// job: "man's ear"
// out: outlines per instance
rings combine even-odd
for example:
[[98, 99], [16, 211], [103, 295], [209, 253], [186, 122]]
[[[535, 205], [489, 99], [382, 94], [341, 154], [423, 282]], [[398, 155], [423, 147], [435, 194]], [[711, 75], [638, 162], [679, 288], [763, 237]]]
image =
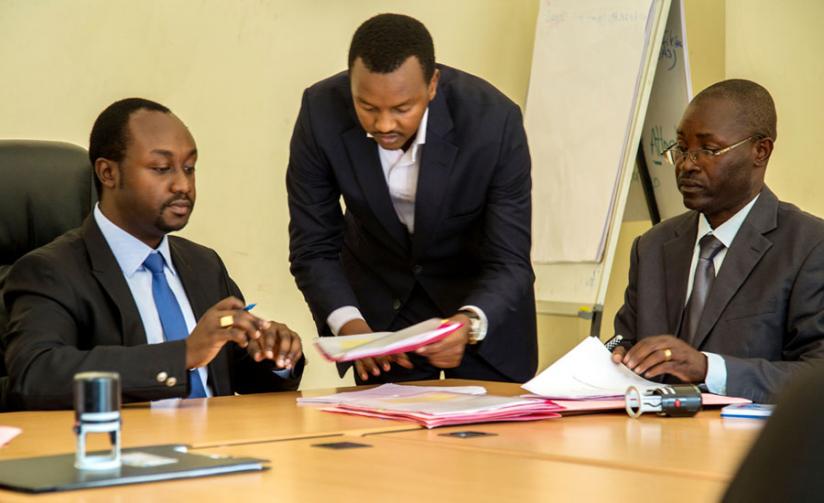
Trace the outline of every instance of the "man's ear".
[[754, 163], [755, 166], [761, 168], [765, 168], [768, 162], [774, 147], [774, 139], [767, 137], [766, 138], [762, 138], [756, 141], [754, 147], [755, 152]]
[[435, 98], [437, 91], [437, 86], [439, 81], [440, 73], [439, 69], [436, 68], [430, 81], [428, 85], [428, 97], [430, 102]]
[[104, 158], [99, 158], [95, 161], [94, 168], [95, 174], [103, 187], [111, 190], [118, 186], [121, 175], [118, 163]]

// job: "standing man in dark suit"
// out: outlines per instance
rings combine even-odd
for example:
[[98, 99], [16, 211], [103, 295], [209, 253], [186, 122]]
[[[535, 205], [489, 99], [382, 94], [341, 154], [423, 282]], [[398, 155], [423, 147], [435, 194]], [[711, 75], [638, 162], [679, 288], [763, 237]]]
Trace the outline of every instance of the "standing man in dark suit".
[[357, 382], [437, 378], [445, 368], [447, 376], [521, 382], [535, 374], [537, 359], [533, 273], [530, 262], [531, 193], [530, 158], [519, 108], [486, 81], [452, 68], [435, 64], [433, 41], [421, 22], [404, 15], [382, 14], [365, 21], [355, 33], [349, 50], [348, 69], [306, 89], [293, 135], [287, 178], [290, 214], [290, 268], [310, 307], [321, 335], [343, 335], [399, 329], [432, 317], [450, 317], [463, 323], [462, 329], [443, 340], [409, 354], [388, 358], [359, 360], [355, 365]]
[[666, 153], [675, 167], [678, 186], [689, 212], [661, 223], [635, 240], [632, 249], [629, 281], [623, 306], [615, 318], [615, 331], [634, 343], [630, 349], [616, 348], [613, 358], [646, 377], [670, 375], [689, 383], [705, 383], [710, 392], [745, 397], [759, 402], [768, 401], [796, 372], [824, 358], [824, 221], [778, 200], [763, 182], [776, 135], [776, 111], [771, 95], [761, 85], [745, 80], [729, 80], [712, 85], [695, 97], [685, 112], [677, 131], [677, 141]]
[[179, 397], [202, 397], [298, 388], [303, 365], [300, 338], [284, 325], [260, 319], [245, 310], [240, 292], [215, 251], [167, 233], [184, 228], [194, 207], [196, 145], [186, 126], [164, 106], [147, 100], [132, 98], [114, 103], [101, 113], [92, 129], [89, 153], [95, 172], [100, 201], [83, 225], [18, 260], [9, 274], [4, 297], [11, 317], [5, 338], [13, 398], [24, 408], [71, 408], [73, 374], [83, 371], [119, 371], [124, 401], [143, 401]]

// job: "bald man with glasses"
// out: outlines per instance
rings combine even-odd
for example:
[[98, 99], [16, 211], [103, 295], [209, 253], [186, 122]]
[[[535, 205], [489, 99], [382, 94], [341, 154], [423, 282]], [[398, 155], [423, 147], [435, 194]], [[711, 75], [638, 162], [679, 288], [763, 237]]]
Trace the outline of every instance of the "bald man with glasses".
[[766, 403], [802, 368], [824, 361], [824, 221], [778, 199], [763, 181], [777, 135], [775, 105], [766, 88], [748, 80], [728, 80], [714, 84], [696, 96], [685, 111], [677, 131], [677, 142], [665, 151], [665, 158], [674, 166], [679, 190], [688, 212], [658, 224], [633, 242], [629, 280], [624, 304], [615, 317], [615, 333], [624, 336], [624, 342], [613, 351], [613, 361], [624, 363], [641, 376], [704, 385], [710, 392], [744, 397]]

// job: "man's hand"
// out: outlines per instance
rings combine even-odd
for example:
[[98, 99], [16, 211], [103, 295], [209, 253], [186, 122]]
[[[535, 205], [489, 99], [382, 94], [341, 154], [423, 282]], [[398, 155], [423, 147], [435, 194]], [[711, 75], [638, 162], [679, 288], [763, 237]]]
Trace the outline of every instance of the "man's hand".
[[450, 318], [450, 321], [456, 321], [462, 323], [462, 326], [454, 332], [438, 342], [420, 348], [415, 352], [426, 357], [433, 366], [440, 368], [453, 368], [460, 365], [466, 346], [469, 341], [470, 319], [464, 314], [459, 313]]
[[706, 355], [688, 345], [686, 342], [671, 335], [660, 335], [642, 339], [627, 352], [622, 346], [616, 347], [612, 354], [613, 362], [622, 363], [639, 375], [649, 379], [665, 374], [670, 374], [687, 383], [703, 383], [707, 373], [707, 360]]
[[[243, 310], [244, 304], [235, 297], [227, 297], [210, 308], [200, 319], [192, 332], [186, 339], [186, 368], [191, 369], [204, 366], [211, 362], [226, 343], [232, 341], [245, 348], [251, 340], [256, 340], [261, 336], [260, 327], [262, 321], [249, 313]], [[221, 320], [229, 319], [226, 317], [231, 317], [232, 324], [221, 326]]]
[[[391, 363], [395, 363], [405, 368], [410, 369], [414, 367], [412, 363], [404, 353], [399, 354], [373, 358], [364, 358], [360, 360], [356, 360], [354, 364], [355, 371], [363, 381], [367, 381], [370, 375], [379, 376], [382, 371], [388, 372], [391, 368]], [[342, 326], [339, 335], [355, 335], [373, 332], [364, 319], [353, 319]]]
[[261, 335], [259, 338], [250, 341], [247, 350], [257, 363], [265, 359], [273, 360], [278, 368], [285, 369], [291, 369], [302, 358], [302, 343], [299, 335], [284, 324], [258, 319], [258, 324]]

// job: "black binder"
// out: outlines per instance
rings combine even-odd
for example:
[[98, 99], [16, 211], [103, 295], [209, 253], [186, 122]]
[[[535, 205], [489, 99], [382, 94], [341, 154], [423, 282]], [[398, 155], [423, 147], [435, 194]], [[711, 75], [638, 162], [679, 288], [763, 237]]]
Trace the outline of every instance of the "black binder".
[[120, 467], [110, 470], [80, 470], [74, 467], [75, 454], [68, 454], [16, 459], [0, 461], [0, 488], [32, 493], [62, 491], [205, 476], [250, 471], [261, 471], [269, 468], [265, 459], [224, 457], [192, 453], [185, 445], [173, 444], [122, 449]]

